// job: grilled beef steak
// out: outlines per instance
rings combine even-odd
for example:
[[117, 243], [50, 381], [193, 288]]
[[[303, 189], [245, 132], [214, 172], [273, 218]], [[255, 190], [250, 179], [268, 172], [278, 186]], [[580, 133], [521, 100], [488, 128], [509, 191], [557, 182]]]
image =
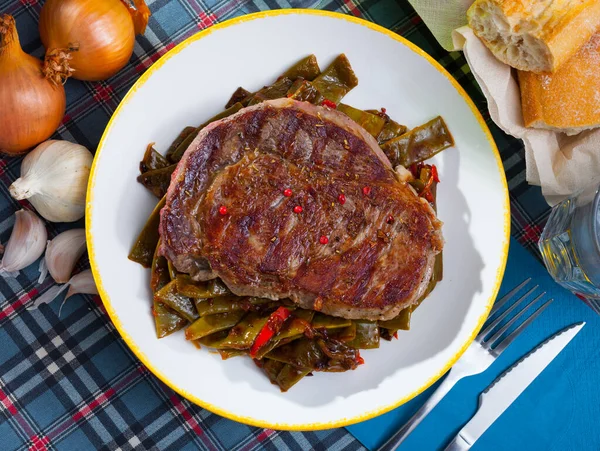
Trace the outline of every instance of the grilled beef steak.
[[431, 275], [435, 256], [443, 247], [439, 222], [430, 206], [416, 195], [405, 182], [401, 182], [375, 140], [363, 129], [340, 112], [288, 99], [277, 99], [246, 108], [231, 117], [213, 123], [201, 131], [188, 149], [173, 175], [160, 223], [161, 253], [173, 262], [178, 271], [191, 274], [197, 281], [220, 277], [236, 295], [259, 296], [275, 299], [290, 298], [300, 306], [351, 319], [390, 319], [417, 300], [426, 288]]

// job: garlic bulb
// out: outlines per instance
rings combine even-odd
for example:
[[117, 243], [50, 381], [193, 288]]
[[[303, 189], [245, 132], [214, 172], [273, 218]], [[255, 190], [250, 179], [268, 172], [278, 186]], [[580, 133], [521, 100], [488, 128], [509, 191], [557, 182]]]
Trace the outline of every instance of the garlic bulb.
[[85, 229], [70, 229], [56, 236], [53, 240], [49, 242], [46, 251], [45, 259], [47, 268], [54, 280], [58, 283], [67, 283], [76, 263], [86, 250]]
[[9, 240], [5, 248], [3, 257], [0, 265], [0, 269], [5, 272], [15, 272], [25, 268], [37, 260], [42, 254], [45, 248], [47, 240], [47, 232], [44, 223], [34, 212], [26, 210], [20, 210], [15, 213], [15, 223]]
[[40, 215], [50, 221], [57, 222], [72, 222], [82, 218], [84, 214], [87, 183], [93, 158], [92, 154], [83, 146], [65, 141], [49, 140], [39, 145], [24, 158], [21, 167], [21, 177], [12, 184], [9, 189], [11, 196], [18, 200], [28, 199]]

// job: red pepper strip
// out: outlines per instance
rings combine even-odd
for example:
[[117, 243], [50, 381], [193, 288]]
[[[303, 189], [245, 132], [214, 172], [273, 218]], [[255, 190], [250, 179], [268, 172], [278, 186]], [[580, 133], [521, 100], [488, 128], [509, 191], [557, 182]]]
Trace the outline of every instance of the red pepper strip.
[[408, 169], [410, 171], [414, 178], [417, 178], [418, 176], [418, 169], [416, 164], [414, 163], [410, 165]]
[[280, 331], [283, 324], [290, 315], [290, 310], [282, 306], [270, 315], [270, 316], [266, 323], [258, 334], [250, 350], [250, 356], [255, 357], [259, 350], [264, 346]]
[[337, 107], [336, 103], [333, 102], [327, 99], [326, 99], [322, 101], [321, 105], [324, 106], [334, 109], [338, 108]]
[[425, 198], [428, 202], [432, 203], [434, 201], [433, 196], [430, 190], [435, 180], [437, 174], [437, 170], [435, 170], [435, 176], [434, 174], [434, 170], [435, 166], [431, 165], [431, 175], [421, 194], [421, 196]]
[[360, 355], [359, 351], [357, 351], [356, 361], [358, 365], [360, 365], [364, 364], [364, 360]]
[[396, 332], [398, 331], [394, 332], [393, 337], [396, 339], [398, 339], [398, 332]]
[[414, 163], [409, 166], [409, 169], [415, 178], [419, 178], [420, 173], [422, 168], [426, 166], [425, 165], [423, 162], [418, 162], [420, 163]]
[[431, 174], [434, 182], [436, 183], [440, 183], [440, 181], [437, 169], [435, 165], [432, 165], [431, 168]]
[[433, 170], [423, 190], [423, 193], [429, 191], [434, 181], [433, 172]]

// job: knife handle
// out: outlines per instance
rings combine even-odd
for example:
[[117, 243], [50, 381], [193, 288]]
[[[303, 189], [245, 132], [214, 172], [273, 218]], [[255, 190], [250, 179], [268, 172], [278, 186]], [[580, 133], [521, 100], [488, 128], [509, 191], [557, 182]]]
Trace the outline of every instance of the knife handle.
[[466, 451], [470, 450], [471, 446], [459, 433], [455, 437], [448, 445], [445, 449], [445, 451]]
[[446, 377], [431, 396], [413, 416], [393, 435], [380, 447], [376, 451], [394, 451], [420, 423], [436, 405], [440, 402], [459, 380], [466, 375], [455, 365], [450, 371]]

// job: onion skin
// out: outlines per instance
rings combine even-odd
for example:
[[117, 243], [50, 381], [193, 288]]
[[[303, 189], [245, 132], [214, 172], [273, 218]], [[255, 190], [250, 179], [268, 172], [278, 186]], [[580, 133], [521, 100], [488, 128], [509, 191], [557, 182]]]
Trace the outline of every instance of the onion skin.
[[20, 155], [25, 153], [36, 145], [50, 137], [59, 126], [64, 115], [66, 104], [65, 92], [62, 85], [56, 86], [44, 78], [42, 74], [42, 61], [25, 53], [21, 48], [15, 26], [14, 19], [9, 15], [0, 16], [0, 27], [7, 31], [0, 34], [0, 152], [12, 156]]
[[126, 65], [132, 55], [135, 40], [134, 25], [131, 14], [121, 0], [48, 0], [43, 6], [40, 17], [39, 27], [42, 43], [48, 51], [59, 49], [70, 50], [71, 58], [68, 65], [74, 70], [72, 76], [77, 79], [88, 81], [104, 80], [115, 74]]

